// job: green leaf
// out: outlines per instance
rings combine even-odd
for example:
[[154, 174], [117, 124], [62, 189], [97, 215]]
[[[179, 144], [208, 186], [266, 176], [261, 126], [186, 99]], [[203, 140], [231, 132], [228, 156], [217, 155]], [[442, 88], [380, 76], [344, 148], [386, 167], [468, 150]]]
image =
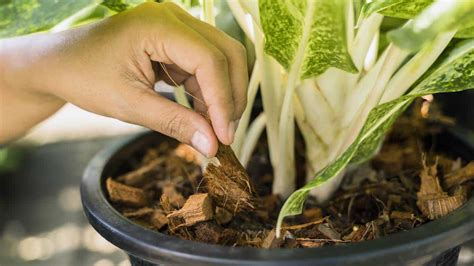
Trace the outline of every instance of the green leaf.
[[463, 26], [458, 31], [455, 36], [457, 38], [474, 38], [474, 16], [472, 16], [472, 17], [470, 20], [463, 24]]
[[[379, 13], [388, 17], [403, 19], [410, 19], [414, 17], [434, 2], [434, 0], [372, 0], [364, 4], [360, 13], [359, 21], [363, 18], [367, 17], [374, 13]], [[468, 22], [461, 25], [459, 30], [455, 37], [460, 38], [470, 38], [474, 37], [474, 18]]]
[[371, 153], [397, 118], [410, 104], [415, 98], [429, 94], [452, 92], [474, 89], [474, 39], [470, 39], [459, 43], [437, 66], [434, 70], [407, 94], [399, 98], [376, 107], [371, 111], [364, 125], [356, 139], [344, 153], [333, 162], [316, 174], [315, 178], [303, 187], [294, 192], [288, 199], [283, 206], [280, 212], [277, 223], [277, 230], [279, 233], [284, 218], [293, 215], [300, 214], [303, 207], [304, 201], [309, 191], [322, 184], [339, 173], [355, 158], [361, 158], [366, 154]]
[[407, 19], [409, 19], [415, 16], [428, 6], [433, 3], [434, 0], [373, 0], [366, 3], [363, 5], [361, 13], [363, 17], [367, 17], [376, 12], [386, 16]]
[[112, 10], [117, 12], [121, 12], [134, 7], [142, 3], [146, 2], [146, 0], [103, 0], [102, 5], [103, 5]]
[[330, 67], [335, 67], [350, 72], [357, 72], [348, 52], [346, 42], [345, 14], [348, 2], [344, 0], [335, 0], [331, 1], [321, 0], [259, 0], [260, 21], [265, 35], [265, 51], [272, 56], [289, 72], [293, 64], [301, 65], [300, 72], [301, 78], [307, 78], [321, 74]]
[[60, 22], [85, 8], [87, 8], [93, 5], [97, 5], [101, 2], [97, 0], [82, 0], [68, 1], [46, 0], [13, 0], [5, 2], [4, 0], [0, 5], [0, 38], [8, 37], [27, 34], [40, 31], [48, 30]]
[[424, 45], [435, 38], [439, 33], [450, 31], [457, 30], [467, 23], [471, 22], [474, 11], [474, 1], [468, 0], [438, 0], [423, 11], [416, 17], [401, 28], [388, 33], [388, 38], [398, 46], [404, 49], [415, 51], [419, 50]]

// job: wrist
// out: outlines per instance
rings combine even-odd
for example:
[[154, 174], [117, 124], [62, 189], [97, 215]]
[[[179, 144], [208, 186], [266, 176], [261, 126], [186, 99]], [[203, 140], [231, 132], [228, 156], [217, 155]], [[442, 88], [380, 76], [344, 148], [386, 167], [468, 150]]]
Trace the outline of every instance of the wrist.
[[0, 42], [0, 70], [2, 77], [0, 87], [19, 94], [34, 94], [51, 97], [54, 93], [51, 89], [54, 82], [54, 74], [57, 69], [59, 60], [58, 55], [60, 53], [58, 48], [65, 38], [58, 34], [52, 34], [44, 33], [18, 37], [2, 40]]

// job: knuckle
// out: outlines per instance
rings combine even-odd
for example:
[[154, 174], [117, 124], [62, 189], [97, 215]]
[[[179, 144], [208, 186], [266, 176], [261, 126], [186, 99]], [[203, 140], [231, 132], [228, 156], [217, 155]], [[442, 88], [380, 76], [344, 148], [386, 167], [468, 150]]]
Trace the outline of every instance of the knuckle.
[[227, 67], [227, 63], [228, 64], [226, 56], [221, 52], [216, 50], [216, 51], [211, 52], [210, 56], [209, 57], [210, 63], [211, 65], [217, 67], [215, 68], [220, 68]]
[[247, 52], [245, 46], [239, 42], [234, 40], [234, 48], [235, 52], [239, 57], [246, 58]]
[[161, 6], [162, 5], [155, 2], [148, 2], [148, 1], [141, 4], [132, 11], [135, 11], [142, 14], [146, 14], [156, 10], [159, 10]]
[[181, 8], [178, 5], [172, 2], [162, 2], [164, 3], [160, 3], [159, 5], [164, 8], [172, 10], [178, 10]]
[[164, 22], [170, 19], [174, 16], [172, 11], [177, 8], [176, 4], [168, 2], [161, 3], [153, 2], [146, 2], [141, 4], [135, 9], [137, 13], [137, 19], [142, 21], [148, 19], [150, 20]]
[[183, 117], [175, 113], [171, 115], [169, 119], [165, 121], [163, 127], [163, 131], [168, 135], [178, 139], [180, 141], [182, 137], [184, 124]]

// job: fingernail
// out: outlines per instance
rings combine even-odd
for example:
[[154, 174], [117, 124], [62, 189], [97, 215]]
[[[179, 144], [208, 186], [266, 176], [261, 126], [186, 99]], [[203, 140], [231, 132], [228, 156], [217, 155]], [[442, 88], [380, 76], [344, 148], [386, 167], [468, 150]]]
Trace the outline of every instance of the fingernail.
[[207, 156], [209, 155], [210, 151], [210, 143], [208, 139], [204, 134], [199, 131], [196, 131], [193, 135], [191, 141], [192, 146], [198, 150], [198, 151]]
[[233, 142], [236, 129], [237, 129], [238, 124], [238, 120], [234, 120], [229, 123], [228, 133], [228, 137], [231, 143]]

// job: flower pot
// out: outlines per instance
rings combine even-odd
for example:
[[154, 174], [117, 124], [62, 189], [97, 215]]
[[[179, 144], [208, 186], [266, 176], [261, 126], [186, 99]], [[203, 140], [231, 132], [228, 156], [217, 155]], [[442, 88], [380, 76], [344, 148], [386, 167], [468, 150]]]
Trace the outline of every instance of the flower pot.
[[[474, 196], [460, 208], [446, 216], [409, 231], [394, 234], [374, 240], [349, 244], [309, 249], [265, 249], [232, 247], [212, 245], [180, 239], [147, 229], [125, 218], [108, 203], [104, 184], [106, 178], [127, 171], [127, 161], [131, 158], [141, 156], [146, 148], [171, 139], [154, 132], [140, 134], [117, 142], [98, 153], [89, 164], [84, 174], [81, 187], [81, 195], [85, 212], [92, 226], [106, 239], [129, 254], [133, 265], [174, 264], [239, 265], [257, 264], [276, 265], [396, 265], [404, 264], [417, 265], [455, 265], [461, 244], [474, 238]], [[474, 143], [462, 134], [462, 130], [451, 130], [440, 134], [436, 139], [437, 147], [468, 160], [474, 159]]]

